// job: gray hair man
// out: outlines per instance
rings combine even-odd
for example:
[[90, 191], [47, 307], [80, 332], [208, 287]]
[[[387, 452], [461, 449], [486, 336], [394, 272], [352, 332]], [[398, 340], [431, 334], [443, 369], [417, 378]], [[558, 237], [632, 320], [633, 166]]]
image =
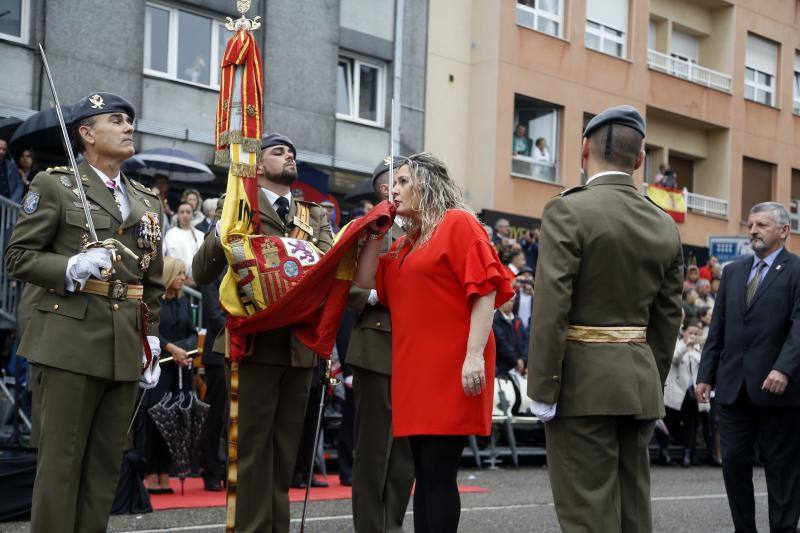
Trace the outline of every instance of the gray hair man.
[[800, 303], [800, 258], [784, 248], [790, 232], [789, 214], [785, 207], [775, 202], [765, 202], [753, 206], [748, 217], [748, 234], [754, 255], [728, 264], [723, 273], [706, 342], [699, 367], [695, 391], [698, 402], [708, 403], [713, 389], [719, 416], [723, 474], [735, 531], [756, 532], [753, 484], [753, 449], [755, 442], [759, 444], [767, 485], [770, 531], [795, 531], [800, 514], [800, 432], [790, 429], [800, 426]]

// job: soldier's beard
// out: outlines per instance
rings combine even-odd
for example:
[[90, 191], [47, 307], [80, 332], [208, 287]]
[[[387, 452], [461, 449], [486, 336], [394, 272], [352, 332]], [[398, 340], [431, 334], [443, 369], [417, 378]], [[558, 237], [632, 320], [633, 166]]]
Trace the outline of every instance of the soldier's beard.
[[282, 185], [288, 186], [292, 184], [297, 178], [297, 173], [295, 169], [285, 169], [278, 174], [266, 176], [266, 180]]

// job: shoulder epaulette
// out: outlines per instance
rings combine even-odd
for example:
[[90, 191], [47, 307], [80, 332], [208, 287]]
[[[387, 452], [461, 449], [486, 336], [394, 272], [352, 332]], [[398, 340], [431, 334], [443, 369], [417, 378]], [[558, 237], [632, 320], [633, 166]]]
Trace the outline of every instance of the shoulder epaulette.
[[74, 173], [72, 167], [66, 166], [57, 166], [55, 167], [51, 167], [47, 168], [46, 172], [49, 173], [70, 174], [70, 175]]
[[318, 203], [306, 200], [295, 200], [296, 203], [299, 203], [304, 204], [310, 207], [318, 207], [322, 208], [322, 206]]
[[154, 190], [150, 188], [145, 186], [139, 182], [135, 180], [129, 178], [129, 182], [137, 189], [147, 194], [158, 197], [158, 195]]
[[583, 190], [585, 189], [585, 185], [580, 185], [578, 186], [573, 187], [563, 190], [560, 194], [559, 192], [559, 196], [565, 196], [572, 193]]

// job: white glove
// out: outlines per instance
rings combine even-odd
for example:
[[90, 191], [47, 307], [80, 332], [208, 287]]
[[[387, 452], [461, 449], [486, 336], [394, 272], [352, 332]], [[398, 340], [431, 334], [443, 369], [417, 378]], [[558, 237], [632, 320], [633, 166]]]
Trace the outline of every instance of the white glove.
[[75, 291], [76, 285], [83, 286], [90, 276], [101, 279], [101, 269], [112, 269], [112, 251], [105, 248], [91, 248], [86, 251], [73, 256], [68, 260], [66, 272], [66, 289], [71, 292]]
[[349, 375], [344, 378], [343, 382], [346, 387], [352, 389], [353, 385], [353, 375]]
[[[157, 336], [147, 336], [147, 340], [151, 350], [152, 359], [151, 363], [144, 371], [139, 382], [139, 387], [143, 389], [150, 389], [155, 387], [158, 383], [161, 371], [159, 363], [159, 358], [161, 350], [159, 341]], [[147, 360], [146, 356], [144, 353], [142, 365], [146, 364]]]
[[532, 400], [531, 406], [531, 410], [536, 417], [543, 422], [548, 422], [554, 418], [556, 414], [557, 407], [557, 403], [553, 404], [542, 403]]
[[371, 289], [368, 298], [367, 303], [370, 305], [374, 306], [380, 303], [377, 292], [375, 289]]

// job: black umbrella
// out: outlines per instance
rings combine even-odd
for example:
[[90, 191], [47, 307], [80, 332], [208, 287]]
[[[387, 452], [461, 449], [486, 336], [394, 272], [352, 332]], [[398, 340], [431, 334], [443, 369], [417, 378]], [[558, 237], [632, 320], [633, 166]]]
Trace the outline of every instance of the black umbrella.
[[344, 200], [349, 202], [356, 203], [362, 200], [368, 200], [373, 201], [375, 197], [374, 189], [372, 182], [372, 178], [366, 178], [361, 182], [345, 196]]
[[0, 120], [0, 139], [4, 140], [8, 142], [11, 138], [15, 132], [23, 122], [22, 120], [16, 117], [10, 117]]
[[[168, 392], [159, 403], [148, 409], [148, 413], [151, 417], [166, 443], [175, 466], [181, 483], [181, 492], [183, 496], [185, 478], [190, 469], [191, 457], [191, 451], [198, 448], [203, 428], [210, 408], [209, 404], [202, 402], [193, 391], [185, 395], [182, 391], [175, 400]], [[182, 388], [182, 372], [179, 372], [179, 388]]]
[[[27, 149], [46, 152], [55, 152], [64, 153], [63, 139], [57, 114], [55, 108], [49, 108], [36, 113], [23, 122], [17, 129], [9, 143], [12, 152], [19, 153]], [[71, 115], [70, 108], [66, 106], [61, 106], [65, 121], [69, 125], [71, 121]]]

